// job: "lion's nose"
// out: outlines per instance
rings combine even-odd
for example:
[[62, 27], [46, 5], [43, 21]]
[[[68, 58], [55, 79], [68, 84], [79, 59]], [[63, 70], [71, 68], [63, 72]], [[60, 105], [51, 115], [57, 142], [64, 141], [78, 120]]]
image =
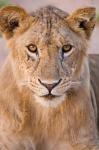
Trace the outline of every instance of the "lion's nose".
[[46, 83], [45, 82], [40, 80], [39, 78], [38, 80], [40, 83], [41, 84], [47, 88], [50, 94], [52, 90], [52, 89], [58, 85], [61, 81], [61, 79], [50, 84]]

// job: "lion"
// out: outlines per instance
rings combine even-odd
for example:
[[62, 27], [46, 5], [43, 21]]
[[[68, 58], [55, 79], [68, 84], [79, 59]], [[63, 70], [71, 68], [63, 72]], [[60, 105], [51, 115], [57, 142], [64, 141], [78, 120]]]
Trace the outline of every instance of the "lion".
[[88, 44], [95, 25], [95, 17], [96, 15], [94, 7], [90, 7], [80, 8], [69, 14], [53, 6], [46, 6], [39, 9], [30, 14], [29, 14], [22, 8], [18, 6], [6, 6], [0, 10], [0, 30], [4, 38], [6, 39], [9, 50], [8, 56], [0, 72], [0, 150], [99, 150], [99, 136], [98, 132], [99, 126], [99, 94], [98, 90], [99, 86], [99, 55], [88, 55]]

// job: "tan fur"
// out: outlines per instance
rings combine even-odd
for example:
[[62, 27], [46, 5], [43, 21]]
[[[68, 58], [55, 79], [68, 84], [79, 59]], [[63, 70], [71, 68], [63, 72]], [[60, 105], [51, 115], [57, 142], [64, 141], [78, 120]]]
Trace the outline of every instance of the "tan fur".
[[[54, 7], [48, 6], [40, 9], [35, 12], [31, 16], [25, 12], [22, 8], [14, 6], [9, 6], [0, 10], [0, 29], [3, 35], [7, 40], [8, 47], [11, 49], [7, 59], [0, 73], [0, 149], [3, 150], [99, 150], [98, 132], [96, 116], [93, 105], [90, 92], [91, 83], [90, 80], [90, 70], [88, 62], [87, 49], [87, 44], [95, 23], [95, 9], [90, 7], [77, 10], [77, 11], [70, 15]], [[48, 92], [47, 88], [40, 84], [39, 79], [49, 84], [58, 80], [61, 79], [61, 81], [51, 92], [57, 97], [51, 99], [45, 96]], [[63, 59], [61, 47], [68, 43], [74, 45], [74, 51]], [[28, 57], [27, 46], [32, 43], [38, 46], [39, 55], [37, 56]]]

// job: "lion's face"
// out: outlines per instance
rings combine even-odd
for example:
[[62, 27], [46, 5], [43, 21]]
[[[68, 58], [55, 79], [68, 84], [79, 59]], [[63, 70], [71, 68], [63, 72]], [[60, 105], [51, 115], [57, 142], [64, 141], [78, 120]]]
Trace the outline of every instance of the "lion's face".
[[[40, 103], [47, 106], [55, 106], [64, 100], [67, 95], [69, 90], [77, 88], [80, 84], [82, 80], [83, 68], [82, 69], [83, 62], [84, 56], [85, 58], [87, 43], [87, 36], [85, 39], [85, 36], [84, 29], [80, 29], [81, 31], [82, 32], [73, 30], [71, 24], [72, 17], [62, 18], [62, 17], [58, 12], [59, 10], [57, 9], [57, 12], [53, 12], [57, 8], [45, 8], [35, 14], [35, 19], [31, 20], [31, 22], [28, 29], [27, 29], [21, 34], [17, 34], [8, 40], [9, 47], [11, 48], [11, 52], [10, 53], [12, 60], [12, 65], [14, 73], [17, 79], [18, 85], [22, 86], [23, 87], [25, 86], [29, 88], [36, 100]], [[81, 28], [85, 28], [84, 27], [83, 23]]]

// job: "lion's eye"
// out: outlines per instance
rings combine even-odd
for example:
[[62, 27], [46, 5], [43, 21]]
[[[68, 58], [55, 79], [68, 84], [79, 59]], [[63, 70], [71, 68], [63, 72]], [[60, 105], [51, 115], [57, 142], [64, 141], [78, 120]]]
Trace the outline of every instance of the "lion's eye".
[[32, 60], [36, 60], [38, 57], [38, 50], [37, 46], [33, 44], [29, 44], [29, 45], [25, 47], [27, 47], [27, 51], [28, 61], [30, 57]]
[[66, 44], [68, 45], [64, 45], [62, 48], [62, 51], [65, 53], [69, 52], [72, 48], [73, 46], [69, 44]]
[[31, 44], [27, 46], [29, 52], [33, 53], [37, 53], [37, 46], [33, 44]]
[[71, 54], [73, 50], [73, 46], [69, 44], [65, 45], [63, 45], [62, 49], [62, 53], [64, 57], [65, 57]]

